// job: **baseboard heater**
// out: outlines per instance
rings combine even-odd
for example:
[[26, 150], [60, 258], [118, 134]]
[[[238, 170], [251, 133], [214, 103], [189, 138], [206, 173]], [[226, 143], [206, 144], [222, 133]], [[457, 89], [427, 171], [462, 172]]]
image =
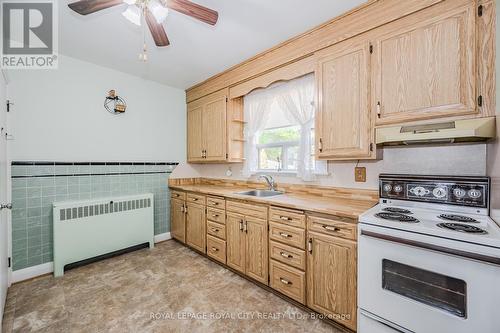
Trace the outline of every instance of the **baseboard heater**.
[[150, 248], [154, 247], [154, 205], [153, 194], [142, 194], [140, 195], [128, 196], [81, 201], [75, 201], [57, 202], [53, 204], [54, 268], [54, 276], [63, 276], [65, 266], [73, 266], [92, 261], [127, 249], [131, 249], [148, 242]]

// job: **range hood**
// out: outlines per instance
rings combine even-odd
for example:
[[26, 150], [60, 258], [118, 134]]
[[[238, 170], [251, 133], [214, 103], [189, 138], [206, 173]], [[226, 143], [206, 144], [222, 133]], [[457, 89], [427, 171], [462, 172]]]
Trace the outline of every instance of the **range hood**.
[[482, 118], [459, 120], [448, 122], [438, 122], [429, 124], [406, 126], [385, 127], [376, 129], [376, 144], [385, 146], [396, 145], [425, 144], [438, 143], [451, 143], [474, 142], [485, 141], [496, 137], [496, 122], [495, 117]]

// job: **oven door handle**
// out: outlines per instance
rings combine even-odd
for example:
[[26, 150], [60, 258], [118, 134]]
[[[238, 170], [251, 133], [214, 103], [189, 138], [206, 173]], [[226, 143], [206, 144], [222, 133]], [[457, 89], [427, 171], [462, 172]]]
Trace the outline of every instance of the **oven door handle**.
[[441, 246], [402, 238], [378, 233], [364, 230], [361, 230], [361, 235], [369, 237], [383, 240], [406, 245], [442, 253], [450, 255], [457, 256], [477, 261], [483, 262], [488, 264], [492, 264], [500, 266], [500, 258], [459, 250], [453, 249], [446, 247]]
[[404, 328], [389, 321], [381, 318], [365, 310], [360, 309], [360, 315], [362, 315], [370, 319], [390, 328], [395, 331], [401, 333], [415, 333], [415, 332]]

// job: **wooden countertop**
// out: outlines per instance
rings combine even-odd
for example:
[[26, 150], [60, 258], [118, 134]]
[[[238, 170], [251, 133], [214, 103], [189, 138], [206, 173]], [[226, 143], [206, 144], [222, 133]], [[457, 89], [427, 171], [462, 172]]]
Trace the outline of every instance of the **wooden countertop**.
[[207, 195], [211, 195], [224, 197], [228, 199], [235, 199], [265, 204], [296, 209], [339, 216], [356, 219], [364, 212], [378, 203], [374, 200], [364, 200], [324, 197], [316, 195], [311, 195], [288, 193], [272, 197], [262, 198], [236, 194], [238, 192], [249, 191], [247, 187], [243, 188], [198, 184], [193, 185], [170, 185], [171, 189], [184, 191], [201, 193]]

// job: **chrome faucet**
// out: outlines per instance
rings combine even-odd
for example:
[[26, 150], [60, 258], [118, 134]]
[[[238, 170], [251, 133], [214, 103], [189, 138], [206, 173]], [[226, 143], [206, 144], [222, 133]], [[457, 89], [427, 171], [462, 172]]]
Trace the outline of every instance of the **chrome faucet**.
[[262, 175], [258, 177], [260, 178], [258, 179], [264, 179], [268, 185], [270, 191], [277, 191], [277, 185], [275, 182], [274, 178], [270, 175]]

